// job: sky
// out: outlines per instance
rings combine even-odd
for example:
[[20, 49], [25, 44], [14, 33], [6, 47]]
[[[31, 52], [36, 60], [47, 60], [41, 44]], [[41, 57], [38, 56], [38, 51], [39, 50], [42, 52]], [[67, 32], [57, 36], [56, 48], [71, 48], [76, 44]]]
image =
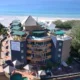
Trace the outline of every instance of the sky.
[[49, 16], [58, 15], [67, 15], [70, 16], [68, 15], [72, 16], [71, 15], [75, 16], [73, 15], [80, 16], [80, 0], [0, 0], [0, 15], [40, 15], [38, 16], [44, 15], [45, 17], [45, 15]]

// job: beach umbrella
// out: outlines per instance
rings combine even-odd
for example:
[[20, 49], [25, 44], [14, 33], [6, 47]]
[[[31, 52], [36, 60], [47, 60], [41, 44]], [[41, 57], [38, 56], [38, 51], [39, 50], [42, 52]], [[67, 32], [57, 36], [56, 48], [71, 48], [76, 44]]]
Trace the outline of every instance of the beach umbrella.
[[46, 72], [43, 70], [39, 70], [38, 73], [39, 77], [40, 76], [46, 75]]
[[14, 65], [15, 66], [17, 66], [21, 65], [21, 62], [17, 60], [16, 60], [12, 62]]
[[14, 70], [15, 70], [15, 68], [11, 66], [8, 66], [3, 69], [5, 71], [3, 72], [10, 73]]
[[32, 66], [28, 64], [25, 66], [24, 65], [24, 69], [29, 70], [33, 69], [32, 68]]

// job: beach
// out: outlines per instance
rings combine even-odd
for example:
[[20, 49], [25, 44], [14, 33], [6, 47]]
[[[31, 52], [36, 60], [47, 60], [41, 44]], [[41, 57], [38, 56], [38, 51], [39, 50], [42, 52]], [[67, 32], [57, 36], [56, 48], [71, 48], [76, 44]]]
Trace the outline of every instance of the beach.
[[[7, 15], [0, 15], [0, 23], [6, 27], [8, 27], [10, 23], [14, 20], [16, 20], [16, 19], [21, 21], [22, 24], [27, 20], [28, 16], [15, 16], [9, 15], [11, 16]], [[69, 17], [39, 17], [30, 15], [38, 22], [52, 22], [57, 20], [61, 20], [62, 22], [70, 20], [80, 20], [80, 16], [79, 18], [71, 17], [73, 18]]]

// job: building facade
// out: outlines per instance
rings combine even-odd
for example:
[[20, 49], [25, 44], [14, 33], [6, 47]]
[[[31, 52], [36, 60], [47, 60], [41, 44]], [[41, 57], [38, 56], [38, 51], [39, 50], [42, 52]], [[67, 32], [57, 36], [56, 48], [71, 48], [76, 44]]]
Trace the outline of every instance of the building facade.
[[26, 24], [22, 25], [21, 24], [19, 20], [14, 20], [10, 25], [7, 38], [2, 42], [2, 50], [1, 55], [2, 53], [2, 58], [4, 58], [8, 56], [9, 56], [12, 61], [17, 60], [18, 60], [23, 64], [36, 64], [40, 65], [46, 63], [47, 60], [52, 60], [53, 62], [60, 63], [63, 61], [66, 61], [68, 59], [69, 55], [71, 42], [71, 38], [68, 36], [60, 32], [54, 34], [53, 35], [51, 31], [51, 34], [42, 29], [42, 27], [40, 27], [36, 21], [30, 16], [29, 16], [27, 20], [24, 23]]
[[51, 40], [51, 39], [48, 35], [47, 37], [46, 31], [36, 30], [38, 31], [33, 31], [32, 36], [29, 36], [27, 39], [27, 61], [33, 64], [38, 63], [38, 64], [42, 64], [46, 62], [46, 60], [52, 59], [51, 58], [51, 45], [52, 47]]
[[66, 62], [70, 55], [69, 52], [70, 54], [70, 50], [71, 42], [72, 38], [64, 34], [65, 35], [57, 35], [55, 36], [51, 35], [52, 41], [53, 46], [54, 45], [52, 48], [52, 58], [53, 62], [61, 63], [61, 62], [65, 61]]

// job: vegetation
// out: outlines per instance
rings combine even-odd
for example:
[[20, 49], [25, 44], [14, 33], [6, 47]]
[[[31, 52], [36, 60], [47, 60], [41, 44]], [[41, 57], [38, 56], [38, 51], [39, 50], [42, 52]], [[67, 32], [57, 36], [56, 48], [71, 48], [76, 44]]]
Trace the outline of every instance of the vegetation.
[[77, 24], [80, 23], [80, 20], [72, 20], [63, 22], [60, 20], [56, 20], [58, 21], [52, 22], [56, 24], [56, 28], [67, 29], [72, 29], [70, 28], [75, 27], [73, 26]]
[[5, 27], [1, 24], [0, 25], [0, 35], [3, 35], [1, 34], [6, 35], [7, 33], [7, 31]]
[[17, 39], [19, 41], [24, 40], [24, 37], [20, 36], [14, 36], [14, 38], [12, 38], [16, 41]]
[[73, 59], [72, 57], [71, 58], [70, 56], [66, 62], [68, 65], [72, 63]]
[[47, 69], [51, 69], [53, 66], [53, 64], [50, 60], [46, 62], [46, 65]]
[[71, 34], [72, 38], [72, 45], [71, 49], [71, 51], [72, 49], [71, 54], [75, 54], [75, 56], [80, 58], [80, 23], [77, 24], [73, 26], [76, 26], [72, 28], [70, 36]]
[[[1, 24], [0, 25], [0, 36], [3, 35], [7, 35], [7, 31], [5, 27]], [[1, 44], [2, 44], [0, 40], [0, 59], [1, 57]]]

